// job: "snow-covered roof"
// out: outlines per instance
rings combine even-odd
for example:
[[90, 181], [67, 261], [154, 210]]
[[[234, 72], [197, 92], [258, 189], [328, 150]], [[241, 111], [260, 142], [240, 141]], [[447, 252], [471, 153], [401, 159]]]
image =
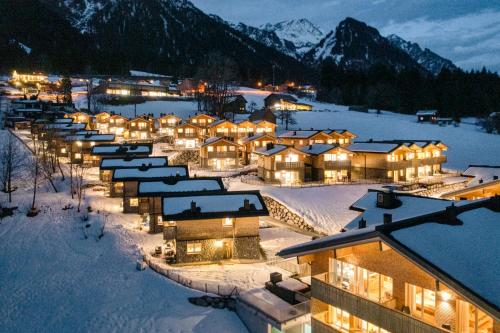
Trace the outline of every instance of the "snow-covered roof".
[[486, 182], [494, 179], [494, 177], [500, 178], [500, 166], [476, 165], [470, 165], [461, 175], [469, 177], [475, 177], [469, 185], [474, 185], [478, 184], [480, 180]]
[[432, 219], [427, 222], [397, 230], [390, 233], [397, 241], [428, 262], [437, 267], [451, 277], [486, 300], [500, 308], [500, 290], [499, 286], [500, 266], [500, 223], [500, 214], [487, 208], [479, 208], [461, 213], [456, 217], [463, 223], [459, 225], [442, 224]]
[[16, 107], [15, 112], [19, 113], [20, 112], [42, 112], [42, 109], [36, 108], [17, 108]]
[[358, 143], [354, 143], [348, 147], [347, 147], [350, 151], [357, 152], [362, 152], [383, 153], [389, 153], [391, 152], [400, 146], [400, 144], [394, 143], [386, 143], [364, 142], [360, 142]]
[[96, 146], [92, 148], [92, 154], [116, 154], [121, 152], [122, 150], [124, 154], [144, 154], [151, 153], [152, 148], [151, 145], [143, 144], [144, 145], [139, 144], [135, 145], [119, 144], [112, 144], [108, 145], [102, 145]]
[[101, 160], [100, 167], [102, 169], [131, 168], [138, 167], [143, 165], [158, 166], [163, 166], [167, 165], [167, 157], [141, 157], [137, 158], [104, 158]]
[[[163, 214], [170, 220], [177, 215], [180, 219], [188, 216], [191, 218], [211, 216], [215, 217], [221, 214], [225, 216], [250, 215], [255, 216], [268, 215], [267, 209], [259, 193], [257, 192], [250, 191], [246, 192], [227, 192], [219, 194], [208, 194], [192, 193], [188, 195], [163, 197]], [[248, 211], [243, 209], [245, 200], [248, 200], [251, 208]], [[195, 212], [191, 211], [192, 202], [196, 202], [196, 206], [199, 211]]]
[[318, 155], [326, 152], [335, 148], [336, 148], [336, 146], [329, 144], [311, 144], [313, 145], [308, 145], [301, 148], [299, 149], [303, 152], [309, 154]]
[[236, 126], [236, 124], [235, 124], [230, 121], [226, 119], [222, 119], [218, 120], [210, 124], [209, 127], [214, 127], [221, 124], [226, 123], [226, 122], [233, 126]]
[[282, 134], [277, 137], [281, 138], [308, 138], [316, 134], [322, 132], [318, 130], [292, 130], [294, 131], [289, 131]]
[[179, 166], [164, 166], [162, 167], [152, 167], [142, 168], [142, 167], [122, 169], [115, 169], [113, 176], [113, 181], [141, 179], [155, 179], [173, 177], [187, 177], [188, 175], [187, 168]]
[[163, 181], [145, 182], [139, 182], [138, 193], [141, 194], [164, 193], [187, 192], [214, 191], [219, 191], [224, 189], [222, 183], [220, 179], [202, 179], [190, 178], [192, 179], [179, 180], [172, 182]]
[[81, 130], [85, 129], [86, 125], [87, 124], [79, 123], [53, 123], [52, 124], [48, 124], [44, 125], [44, 128], [47, 129], [68, 130]]
[[68, 136], [66, 137], [66, 141], [99, 141], [108, 142], [116, 140], [114, 134], [84, 134], [82, 135], [76, 135]]
[[416, 115], [419, 116], [429, 116], [436, 115], [438, 111], [436, 110], [420, 110], [416, 112]]
[[71, 124], [73, 121], [73, 119], [69, 118], [58, 118], [53, 121], [53, 123], [62, 124]]
[[249, 142], [260, 139], [260, 138], [267, 137], [265, 136], [272, 138], [271, 136], [266, 133], [262, 132], [264, 133], [259, 133], [254, 135], [245, 137], [240, 140], [243, 142]]
[[255, 150], [254, 153], [255, 153], [266, 156], [271, 156], [275, 154], [279, 153], [291, 147], [289, 147], [289, 146], [277, 144], [274, 144], [271, 149], [267, 149], [267, 147], [263, 147]]
[[397, 199], [401, 202], [400, 206], [392, 209], [388, 209], [377, 206], [377, 195], [382, 191], [369, 191], [355, 203], [351, 205], [350, 209], [364, 212], [346, 225], [345, 229], [349, 230], [358, 228], [359, 220], [363, 218], [366, 222], [367, 225], [378, 225], [383, 224], [383, 215], [386, 213], [392, 214], [393, 220], [399, 220], [411, 218], [416, 216], [441, 210], [450, 205], [451, 201], [447, 200], [402, 194], [396, 194]]

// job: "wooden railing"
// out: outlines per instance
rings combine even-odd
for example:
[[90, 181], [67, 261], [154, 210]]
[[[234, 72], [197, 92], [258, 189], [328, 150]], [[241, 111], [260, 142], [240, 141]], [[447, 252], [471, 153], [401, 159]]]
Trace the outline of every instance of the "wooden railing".
[[224, 152], [208, 152], [207, 156], [209, 159], [216, 158], [238, 158], [238, 154], [237, 151], [228, 151]]
[[[434, 326], [395, 309], [357, 295], [328, 283], [328, 274], [322, 274], [312, 278], [311, 290], [312, 292], [312, 297], [348, 312], [352, 315], [374, 324], [391, 332], [433, 333], [449, 333], [449, 331]], [[334, 330], [329, 332], [336, 332]]]
[[295, 169], [299, 169], [304, 167], [304, 163], [302, 162], [276, 162], [275, 165], [275, 170], [282, 170]]
[[347, 160], [343, 161], [324, 161], [324, 168], [328, 170], [336, 170], [349, 169], [351, 166], [351, 161]]

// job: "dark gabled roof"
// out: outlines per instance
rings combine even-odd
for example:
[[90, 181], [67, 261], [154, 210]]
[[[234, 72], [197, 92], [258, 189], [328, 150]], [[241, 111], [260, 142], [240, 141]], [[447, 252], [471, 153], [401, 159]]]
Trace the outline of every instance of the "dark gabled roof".
[[[156, 156], [140, 157], [131, 155], [121, 158], [123, 157], [102, 158], [100, 164], [100, 170], [109, 170], [129, 168], [135, 168], [142, 165], [151, 165], [150, 161], [151, 162], [156, 161], [155, 166], [168, 166], [168, 160], [167, 156]], [[160, 160], [164, 161], [161, 164]], [[138, 161], [135, 164], [134, 161]]]
[[153, 149], [151, 143], [139, 143], [135, 144], [100, 144], [93, 147], [90, 154], [100, 156], [118, 156], [141, 155], [150, 155]]
[[497, 286], [500, 267], [498, 252], [498, 241], [500, 234], [500, 196], [475, 201], [457, 207], [452, 203], [444, 209], [423, 215], [375, 226], [371, 226], [317, 239], [310, 242], [289, 247], [279, 251], [278, 256], [289, 257], [304, 255], [376, 240], [383, 241], [417, 265], [453, 289], [457, 291], [495, 317], [500, 319], [500, 292]]
[[187, 165], [181, 165], [177, 166], [164, 166], [154, 167], [144, 166], [133, 168], [123, 168], [115, 169], [112, 178], [112, 182], [135, 181], [160, 180], [176, 178], [181, 179], [189, 178], [189, 171]]
[[[233, 191], [229, 192], [214, 192], [210, 193], [198, 192], [191, 192], [180, 194], [164, 196], [162, 202], [163, 219], [167, 221], [192, 220], [231, 217], [245, 217], [268, 216], [269, 212], [259, 191]], [[249, 200], [250, 207], [247, 211], [243, 208], [245, 199]], [[193, 211], [191, 207], [192, 202], [196, 203], [197, 208]]]
[[[173, 178], [163, 180], [149, 181], [143, 181], [139, 182], [137, 195], [140, 197], [152, 197], [174, 195], [185, 193], [193, 193], [193, 192], [205, 194], [210, 193], [220, 193], [226, 191], [221, 177], [198, 177], [194, 178], [183, 179]], [[207, 186], [214, 186], [212, 188], [202, 187], [207, 185], [208, 182], [212, 183]], [[193, 190], [194, 187], [197, 190]]]
[[289, 101], [293, 102], [297, 102], [297, 100], [294, 96], [287, 94], [272, 93], [265, 98], [264, 99], [265, 101], [272, 100], [276, 99]]
[[112, 142], [116, 139], [114, 134], [97, 134], [87, 133], [85, 134], [68, 136], [66, 137], [66, 141], [72, 141], [70, 142], [78, 141], [91, 142], [89, 141], [102, 142]]

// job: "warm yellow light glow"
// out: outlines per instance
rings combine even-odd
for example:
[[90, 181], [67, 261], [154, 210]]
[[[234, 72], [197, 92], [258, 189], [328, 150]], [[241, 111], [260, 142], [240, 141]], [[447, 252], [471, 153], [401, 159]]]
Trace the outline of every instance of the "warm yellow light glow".
[[216, 240], [214, 243], [215, 247], [220, 248], [222, 247], [223, 243], [223, 241], [221, 240]]
[[451, 294], [445, 291], [442, 291], [441, 293], [441, 297], [444, 302], [446, 302], [450, 300], [451, 300], [452, 296]]

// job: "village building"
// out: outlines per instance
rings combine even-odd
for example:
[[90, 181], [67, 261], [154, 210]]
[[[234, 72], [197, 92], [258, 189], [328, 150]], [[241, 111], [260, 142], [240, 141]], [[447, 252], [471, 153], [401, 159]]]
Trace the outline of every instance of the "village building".
[[205, 141], [200, 148], [200, 167], [216, 170], [225, 170], [237, 168], [239, 165], [239, 145], [235, 142], [231, 140], [220, 137], [212, 137], [205, 140]]
[[240, 140], [246, 137], [250, 137], [255, 135], [256, 133], [257, 125], [253, 122], [248, 119], [243, 119], [245, 120], [236, 121], [235, 123], [237, 127], [237, 139]]
[[122, 137], [126, 134], [127, 128], [127, 124], [129, 120], [129, 119], [123, 116], [116, 114], [111, 114], [109, 118], [109, 134], [113, 134], [117, 137]]
[[241, 138], [238, 142], [240, 144], [241, 150], [242, 163], [246, 165], [247, 164], [252, 164], [257, 163], [258, 156], [253, 153], [258, 149], [265, 147], [271, 143], [275, 143], [276, 138], [274, 136], [264, 133], [254, 135]]
[[92, 116], [84, 112], [77, 111], [79, 112], [77, 112], [72, 113], [64, 115], [66, 116], [64, 117], [73, 119], [73, 123], [77, 123], [84, 124], [89, 128], [87, 129], [91, 129], [92, 124], [93, 120]]
[[100, 165], [100, 161], [105, 158], [127, 158], [132, 156], [135, 157], [147, 157], [151, 155], [153, 150], [152, 144], [148, 143], [126, 144], [121, 144], [116, 143], [112, 144], [101, 144], [92, 148], [91, 153], [93, 157], [94, 162], [96, 166]]
[[317, 144], [330, 144], [334, 143], [332, 136], [328, 134], [321, 130], [316, 130], [313, 129], [309, 130], [292, 130], [284, 133], [278, 136], [278, 140], [280, 144], [292, 146], [298, 149], [308, 145]]
[[135, 168], [115, 169], [112, 176], [109, 188], [109, 193], [110, 197], [123, 197], [123, 203], [124, 211], [131, 211], [132, 207], [138, 206], [138, 198], [137, 194], [138, 188], [138, 183], [141, 181], [153, 181], [173, 179], [185, 179], [189, 177], [188, 169], [187, 166], [165, 166], [157, 167], [146, 165], [142, 165]]
[[437, 122], [438, 112], [437, 110], [420, 110], [416, 112], [417, 120], [419, 122], [435, 123]]
[[99, 176], [100, 180], [107, 183], [111, 181], [115, 169], [119, 169], [136, 168], [143, 166], [155, 167], [168, 166], [168, 160], [166, 156], [162, 157], [137, 157], [132, 155], [132, 156], [123, 157], [115, 158], [105, 158], [101, 159], [99, 167]]
[[181, 118], [173, 114], [167, 114], [165, 115], [161, 115], [158, 119], [158, 132], [162, 135], [169, 136], [173, 137], [175, 128], [182, 122]]
[[370, 179], [384, 181], [402, 182], [417, 181], [429, 177], [440, 174], [442, 164], [446, 162], [446, 156], [442, 153], [448, 149], [444, 144], [438, 141], [416, 141], [390, 140], [374, 141], [373, 140], [366, 142], [357, 142], [347, 147], [351, 151], [355, 154], [352, 160], [352, 179]]
[[299, 101], [296, 98], [290, 95], [284, 94], [273, 93], [268, 96], [264, 99], [265, 107], [273, 111], [279, 111], [283, 110], [292, 111], [311, 111], [313, 107], [309, 104], [297, 102]]
[[226, 103], [223, 106], [224, 113], [237, 114], [241, 114], [246, 113], [246, 109], [247, 101], [242, 95], [233, 95], [235, 96], [230, 96], [226, 99]]
[[396, 219], [389, 213], [385, 214], [382, 224], [372, 224], [369, 219], [360, 219], [356, 229], [321, 238], [281, 250], [278, 255], [285, 258], [297, 257], [298, 264], [311, 266], [311, 320], [312, 332], [368, 332], [479, 333], [500, 332], [500, 300], [498, 292], [498, 277], [500, 273], [499, 257], [495, 255], [498, 251], [500, 208], [500, 196], [456, 206], [452, 202], [443, 208], [431, 211], [424, 209], [422, 214]]
[[206, 136], [208, 135], [208, 127], [213, 123], [217, 121], [218, 120], [214, 117], [206, 114], [200, 113], [199, 113], [187, 119], [187, 122], [200, 128], [201, 128], [201, 135]]
[[106, 112], [102, 112], [98, 114], [96, 114], [94, 119], [94, 123], [92, 127], [99, 131], [99, 133], [104, 134], [110, 134], [110, 114]]
[[124, 138], [132, 140], [149, 140], [152, 138], [152, 134], [155, 130], [155, 120], [147, 116], [141, 116], [134, 119], [128, 121], [127, 127]]
[[121, 80], [105, 81], [102, 88], [107, 95], [130, 96], [155, 97], [165, 97], [170, 95], [169, 87], [170, 79], [166, 77], [162, 78], [161, 83], [159, 78], [146, 77], [142, 78], [138, 78], [136, 79], [130, 78], [126, 80]]
[[12, 74], [12, 81], [16, 82], [27, 83], [47, 83], [49, 82], [48, 77], [49, 76], [43, 73], [18, 73], [18, 72], [14, 70]]
[[68, 155], [71, 164], [86, 164], [94, 166], [98, 165], [99, 161], [98, 157], [91, 154], [92, 150], [96, 145], [110, 143], [114, 142], [115, 136], [111, 134], [97, 134], [87, 133], [89, 134], [78, 135], [74, 135], [66, 136], [65, 139], [68, 145], [67, 147]]
[[300, 148], [301, 151], [307, 154], [306, 163], [311, 166], [311, 177], [312, 181], [317, 181], [327, 183], [348, 182], [351, 178], [351, 159], [353, 155], [349, 150], [334, 145], [328, 144], [313, 144]]
[[184, 96], [193, 97], [200, 93], [204, 93], [205, 89], [205, 87], [204, 83], [199, 80], [192, 79], [188, 78], [184, 78], [178, 85], [178, 89], [179, 89], [182, 96]]
[[77, 132], [84, 130], [87, 126], [86, 124], [74, 123], [57, 122], [53, 123], [44, 124], [42, 128], [38, 133], [37, 138], [38, 140], [49, 141], [65, 136], [66, 135], [62, 135], [63, 132], [68, 134], [74, 134]]
[[268, 143], [265, 148], [255, 149], [254, 154], [258, 156], [258, 177], [269, 183], [298, 184], [311, 180], [311, 168], [306, 166], [305, 162], [306, 162], [309, 155], [294, 147], [278, 144]]
[[208, 136], [211, 137], [230, 138], [234, 140], [238, 137], [238, 125], [226, 119], [222, 119], [211, 123], [208, 127]]
[[256, 123], [260, 121], [264, 120], [270, 123], [275, 124], [277, 119], [275, 114], [271, 111], [268, 109], [264, 108], [260, 110], [256, 110], [252, 113], [250, 115], [248, 119], [253, 122]]
[[445, 193], [440, 197], [447, 199], [458, 200], [473, 200], [492, 197], [500, 195], [500, 166], [480, 165], [470, 165], [461, 175], [470, 178], [470, 180], [465, 188], [456, 190]]
[[175, 249], [176, 263], [214, 262], [226, 260], [249, 261], [261, 260], [259, 230], [259, 217], [268, 215], [268, 210], [259, 192], [254, 191], [237, 192], [213, 193], [207, 194], [195, 192], [172, 196], [164, 197], [162, 201], [164, 237], [165, 241], [172, 243]]
[[151, 181], [145, 181], [139, 182], [137, 195], [139, 199], [139, 203], [138, 207], [127, 206], [127, 212], [137, 213], [146, 218], [149, 222], [149, 233], [158, 233], [163, 232], [163, 218], [162, 203], [163, 197], [190, 192], [202, 193], [203, 194], [216, 192], [219, 193], [225, 191], [224, 186], [220, 177], [198, 177], [200, 178], [178, 179], [174, 179]]
[[264, 133], [275, 136], [276, 126], [276, 124], [272, 122], [265, 120], [256, 120], [258, 121], [253, 121], [256, 126], [255, 134], [256, 132], [256, 134], [263, 133]]
[[358, 136], [353, 133], [345, 129], [330, 129], [322, 131], [327, 134], [332, 138], [328, 140], [327, 141], [328, 144], [333, 144], [338, 145], [342, 147], [346, 147], [350, 145], [356, 137]]
[[177, 148], [186, 149], [192, 149], [199, 148], [203, 141], [203, 134], [202, 136], [203, 129], [193, 124], [189, 123], [182, 123], [174, 129], [174, 144]]

